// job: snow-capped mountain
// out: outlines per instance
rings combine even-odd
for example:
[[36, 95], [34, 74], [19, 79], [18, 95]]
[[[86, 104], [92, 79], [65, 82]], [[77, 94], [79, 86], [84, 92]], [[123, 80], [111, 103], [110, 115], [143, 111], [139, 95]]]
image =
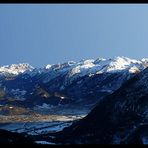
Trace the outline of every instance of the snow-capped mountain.
[[95, 60], [91, 59], [87, 60], [82, 60], [79, 62], [70, 61], [65, 63], [59, 64], [48, 65], [42, 68], [34, 68], [28, 64], [12, 64], [14, 65], [0, 67], [0, 71], [2, 75], [0, 85], [1, 86], [0, 90], [4, 99], [0, 101], [0, 104], [10, 104], [34, 108], [34, 107], [39, 106], [46, 104], [50, 106], [59, 106], [67, 104], [71, 104], [76, 106], [80, 105], [86, 108], [91, 107], [97, 102], [107, 95], [111, 94], [121, 86], [124, 82], [132, 77], [148, 66], [148, 59], [136, 60], [125, 57], [116, 57], [112, 59], [107, 59], [99, 58]]
[[[76, 116], [81, 114], [84, 118], [73, 123], [70, 127], [64, 126], [66, 128], [62, 131], [56, 129], [57, 133], [46, 133], [46, 129], [43, 130], [40, 126], [36, 130], [42, 132], [37, 136], [24, 134], [23, 131], [32, 132], [29, 130], [33, 130], [36, 133], [34, 128], [27, 128], [26, 125], [21, 129], [23, 137], [30, 138], [34, 141], [59, 144], [103, 144], [140, 143], [147, 143], [148, 139], [148, 127], [147, 123], [148, 112], [147, 107], [148, 85], [148, 59], [136, 60], [123, 57], [117, 57], [113, 59], [105, 59], [99, 58], [95, 60], [83, 60], [79, 62], [75, 62], [71, 61], [66, 63], [52, 65], [48, 64], [46, 67], [37, 69], [30, 66], [27, 66], [30, 68], [22, 68], [17, 65], [21, 70], [17, 72], [10, 65], [4, 70], [3, 70], [0, 85], [0, 109], [1, 121], [5, 122], [28, 121], [44, 120], [49, 118], [53, 121], [52, 115], [59, 115], [70, 116]], [[53, 127], [50, 128], [45, 125], [47, 127], [47, 131], [53, 129]], [[17, 131], [12, 126], [11, 131]], [[61, 127], [61, 125], [56, 123], [57, 126]], [[7, 75], [8, 72], [11, 75]], [[7, 129], [5, 126], [3, 129]], [[84, 117], [87, 113], [88, 115]]]
[[27, 63], [23, 63], [19, 64], [16, 64], [8, 65], [0, 67], [0, 73], [5, 74], [10, 74], [17, 75], [23, 73], [27, 71], [32, 71], [34, 68], [30, 65]]
[[[93, 60], [94, 59], [83, 60], [79, 62], [69, 61], [65, 63], [59, 64], [55, 64], [53, 65], [49, 64], [44, 68], [36, 69], [36, 73], [37, 72], [41, 71], [42, 72], [53, 71], [58, 72], [63, 71], [69, 71], [68, 75], [71, 77], [75, 76], [78, 74], [80, 75], [78, 76], [83, 76], [87, 74], [105, 73], [110, 72], [115, 72], [124, 70], [128, 70], [130, 73], [134, 73], [141, 70], [146, 67], [147, 67], [148, 63], [148, 59], [144, 58], [140, 60], [131, 59], [126, 57], [116, 57], [112, 59], [97, 58], [99, 59]], [[22, 63], [18, 64], [7, 65], [0, 67], [0, 73], [7, 73], [11, 74], [18, 75], [27, 71], [30, 71], [30, 73], [34, 70], [35, 72], [35, 68], [30, 65], [27, 63]]]
[[99, 58], [95, 60], [91, 59], [87, 60], [83, 60], [77, 63], [72, 61], [62, 64], [52, 65], [48, 65], [47, 64], [46, 69], [50, 69], [59, 70], [71, 67], [72, 68], [70, 72], [70, 76], [72, 76], [78, 73], [82, 73], [87, 71], [85, 71], [86, 69], [89, 70], [87, 69], [91, 70], [86, 72], [90, 73], [88, 72], [94, 72], [92, 73], [98, 72], [102, 73], [109, 72], [114, 72], [124, 70], [130, 70], [132, 68], [136, 67], [141, 69], [142, 67], [140, 66], [145, 66], [144, 63], [147, 64], [148, 64], [148, 59], [143, 58], [142, 60], [136, 60], [125, 57], [116, 57], [112, 59], [109, 59]]
[[[91, 76], [95, 74], [106, 73], [112, 73], [117, 72], [126, 71], [130, 73], [134, 73], [143, 70], [148, 64], [148, 59], [136, 60], [125, 57], [116, 57], [112, 59], [109, 59], [99, 58], [95, 60], [91, 59], [87, 60], [83, 60], [79, 62], [76, 62], [70, 61], [66, 63], [62, 64], [50, 65], [50, 64], [46, 66], [46, 70], [47, 69], [50, 71], [54, 71], [55, 73], [56, 74], [62, 72], [68, 72], [67, 77], [69, 80], [70, 82], [78, 77], [81, 77], [87, 75]], [[47, 81], [51, 79], [51, 77], [47, 80]]]

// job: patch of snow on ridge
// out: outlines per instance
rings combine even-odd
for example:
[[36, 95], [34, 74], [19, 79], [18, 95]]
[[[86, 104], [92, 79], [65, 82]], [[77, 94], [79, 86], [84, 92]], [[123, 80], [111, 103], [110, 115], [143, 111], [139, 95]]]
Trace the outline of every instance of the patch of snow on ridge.
[[141, 61], [144, 62], [148, 62], [148, 58], [142, 58]]
[[12, 89], [11, 92], [15, 97], [18, 101], [19, 100], [24, 101], [25, 100], [24, 95], [28, 92], [26, 90], [14, 89]]
[[49, 109], [53, 106], [45, 103], [43, 103], [42, 106], [38, 105], [37, 106], [38, 108], [45, 109]]
[[25, 95], [27, 91], [18, 89], [12, 89], [11, 92], [15, 95]]
[[148, 137], [143, 137], [142, 140], [143, 144], [148, 144]]
[[60, 63], [62, 64], [58, 63], [60, 64], [55, 64], [51, 65], [51, 64], [46, 65], [45, 69], [59, 70], [65, 68], [67, 68], [74, 65], [76, 62], [72, 61], [69, 61], [65, 63]]
[[48, 64], [46, 67], [46, 69], [49, 69], [53, 66], [49, 64]]
[[50, 144], [54, 145], [53, 144], [55, 145], [55, 143], [44, 141], [35, 141], [35, 143], [40, 144], [45, 144], [52, 145]]
[[85, 75], [85, 71], [89, 69], [94, 67], [95, 65], [93, 62], [95, 61], [91, 59], [92, 60], [85, 60], [80, 62], [76, 64], [76, 67], [72, 68], [72, 69], [69, 74], [70, 77], [76, 74], [81, 73], [83, 74], [81, 75]]
[[136, 66], [134, 66], [130, 68], [129, 71], [131, 73], [141, 72], [140, 71]]

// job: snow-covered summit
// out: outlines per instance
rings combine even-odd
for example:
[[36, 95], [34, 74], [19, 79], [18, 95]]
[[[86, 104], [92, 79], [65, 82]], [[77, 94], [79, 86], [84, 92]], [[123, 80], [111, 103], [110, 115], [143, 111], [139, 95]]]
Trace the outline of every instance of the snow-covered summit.
[[132, 59], [125, 57], [114, 57], [116, 58], [109, 59], [99, 58], [95, 60], [84, 60], [86, 61], [76, 63], [74, 67], [72, 68], [70, 72], [70, 76], [71, 76], [75, 75], [79, 73], [79, 74], [84, 75], [87, 73], [94, 73], [92, 74], [99, 73], [108, 73], [113, 72], [128, 71], [130, 73], [134, 73], [138, 71], [142, 70], [148, 66], [148, 60], [146, 59], [138, 60]]
[[53, 64], [49, 64], [43, 68], [38, 69], [34, 68], [30, 65], [28, 63], [16, 64], [8, 65], [0, 67], [0, 73], [5, 73], [17, 75], [21, 73], [24, 73], [29, 72], [30, 75], [32, 75], [31, 73], [49, 73], [49, 74], [52, 78], [54, 74], [55, 75], [59, 74], [63, 72], [64, 74], [65, 72], [69, 75], [67, 75], [68, 79], [70, 77], [74, 78], [78, 76], [90, 75], [102, 73], [111, 73], [116, 72], [127, 71], [130, 73], [136, 73], [134, 72], [140, 71], [144, 69], [148, 66], [148, 58], [144, 58], [140, 60], [131, 59], [126, 57], [119, 57], [118, 55], [118, 57], [107, 59], [101, 58], [95, 59], [97, 60], [92, 59], [82, 60], [78, 62], [70, 61], [63, 63]]
[[74, 65], [75, 64], [77, 63], [73, 61], [69, 61], [64, 63], [59, 64], [61, 63], [55, 64], [51, 64], [53, 65], [49, 64], [45, 66], [45, 69], [49, 70], [50, 69], [54, 70], [57, 69], [55, 70], [66, 68]]
[[114, 59], [106, 60], [105, 60], [107, 63], [107, 65], [105, 65], [104, 72], [113, 72], [125, 70], [130, 70], [128, 71], [132, 73], [134, 72], [134, 68], [136, 72], [138, 68], [140, 70], [144, 68], [142, 61], [140, 60], [131, 59], [126, 57], [115, 57]]
[[148, 59], [136, 60], [121, 56], [120, 58], [119, 56], [117, 57], [107, 59], [103, 58], [97, 58], [96, 60], [92, 59], [82, 60], [78, 62], [71, 61], [59, 64], [54, 64], [52, 65], [48, 64], [45, 68], [45, 72], [48, 73], [48, 74], [44, 81], [47, 82], [56, 77], [59, 76], [65, 75], [65, 79], [66, 83], [70, 83], [74, 80], [80, 77], [87, 76], [91, 77], [92, 76], [96, 74], [109, 73], [123, 72], [128, 74], [129, 73], [135, 73], [139, 72], [144, 69], [148, 66]]
[[18, 64], [7, 65], [0, 67], [0, 73], [7, 73], [17, 75], [21, 73], [23, 73], [27, 71], [32, 71], [34, 68], [30, 65], [27, 63], [22, 63]]

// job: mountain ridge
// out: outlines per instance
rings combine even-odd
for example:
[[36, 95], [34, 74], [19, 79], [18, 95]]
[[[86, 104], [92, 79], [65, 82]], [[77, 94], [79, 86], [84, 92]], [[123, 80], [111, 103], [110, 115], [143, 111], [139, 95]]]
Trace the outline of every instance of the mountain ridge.
[[[76, 106], [80, 106], [85, 108], [94, 107], [95, 103], [102, 99], [107, 95], [111, 94], [121, 86], [124, 82], [132, 77], [144, 69], [148, 66], [148, 59], [137, 60], [131, 59], [124, 57], [117, 57], [113, 59], [107, 59], [99, 58], [95, 60], [91, 59], [87, 60], [82, 60], [78, 63], [71, 61], [61, 64], [47, 65], [46, 67], [37, 69], [26, 63], [18, 65], [14, 64], [10, 66], [4, 66], [2, 74], [0, 78], [0, 88], [1, 96], [0, 105], [16, 105], [19, 107], [29, 107], [32, 109], [38, 106], [45, 106], [52, 110], [52, 106], [62, 106], [67, 104]], [[6, 74], [3, 75], [4, 70], [6, 70]]]
[[140, 60], [131, 59], [123, 56], [117, 56], [117, 57], [105, 59], [106, 58], [98, 58], [94, 60], [95, 59], [90, 59], [82, 60], [78, 62], [70, 61], [64, 63], [52, 64], [48, 64], [45, 66], [38, 68], [36, 68], [32, 66], [28, 63], [21, 63], [17, 64], [5, 65], [0, 67], [0, 73], [3, 72], [5, 72], [14, 74], [18, 75], [17, 74], [23, 73], [28, 70], [31, 71], [35, 69], [39, 69], [38, 70], [42, 69], [46, 69], [47, 70], [52, 69], [57, 70], [61, 68], [66, 68], [72, 66], [78, 69], [79, 70], [74, 70], [77, 71], [73, 74], [78, 73], [79, 73], [80, 69], [87, 69], [97, 66], [98, 70], [102, 69], [102, 67], [107, 66], [106, 70], [104, 67], [103, 71], [104, 70], [103, 72], [110, 72], [116, 70], [120, 70], [128, 68], [130, 68], [133, 66], [140, 64], [147, 64], [148, 62], [148, 58], [143, 58]]

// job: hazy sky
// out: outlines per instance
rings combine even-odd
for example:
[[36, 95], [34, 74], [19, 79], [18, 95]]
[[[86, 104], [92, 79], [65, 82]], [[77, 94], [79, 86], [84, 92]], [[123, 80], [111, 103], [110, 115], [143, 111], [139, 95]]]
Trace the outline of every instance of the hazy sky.
[[78, 4], [8, 4], [0, 4], [0, 65], [3, 65], [15, 63], [26, 62], [38, 67], [50, 64], [65, 62], [71, 60], [78, 61], [82, 59], [85, 59], [101, 57], [107, 58], [117, 56], [126, 56], [132, 58], [138, 58], [148, 57], [148, 4]]

